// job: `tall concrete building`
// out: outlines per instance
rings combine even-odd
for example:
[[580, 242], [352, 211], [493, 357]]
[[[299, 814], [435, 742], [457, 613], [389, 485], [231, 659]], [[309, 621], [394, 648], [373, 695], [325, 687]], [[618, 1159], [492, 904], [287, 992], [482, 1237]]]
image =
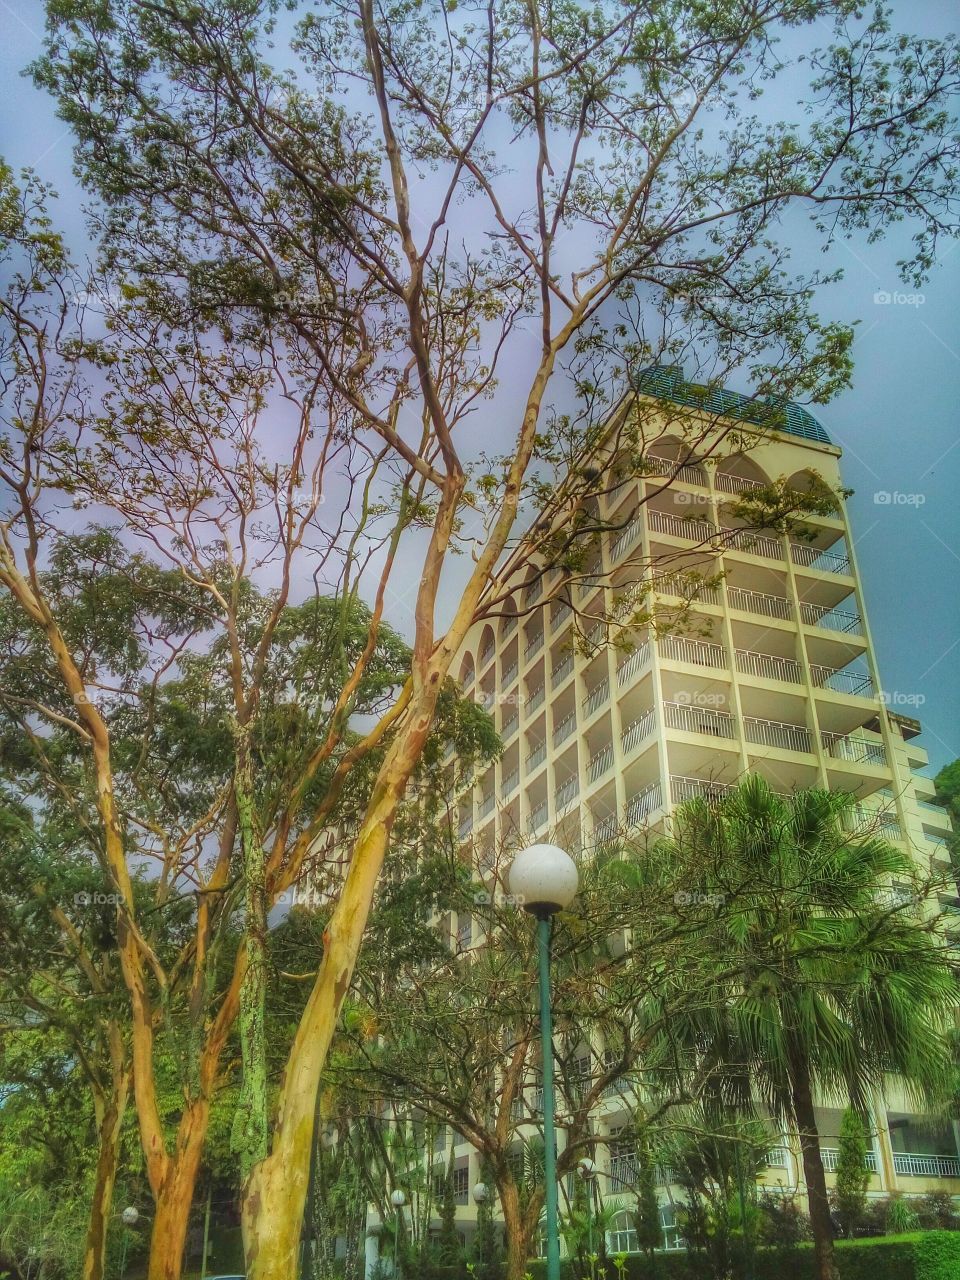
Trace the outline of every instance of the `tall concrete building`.
[[[743, 496], [782, 478], [793, 488], [810, 487], [813, 475], [840, 489], [840, 450], [811, 415], [795, 404], [781, 407], [774, 427], [757, 431], [758, 405], [742, 396], [690, 387], [676, 369], [654, 368], [644, 376], [637, 399], [619, 412], [642, 415], [642, 463], [625, 482], [608, 486], [596, 510], [612, 531], [601, 536], [590, 563], [574, 575], [526, 569], [526, 582], [491, 621], [475, 626], [457, 670], [464, 690], [494, 709], [504, 753], [459, 800], [459, 836], [483, 859], [537, 837], [586, 854], [618, 828], [664, 829], [675, 806], [695, 795], [717, 793], [748, 772], [760, 773], [780, 792], [816, 786], [855, 794], [854, 824], [906, 845], [925, 868], [950, 868], [944, 841], [950, 829], [946, 812], [935, 804], [916, 718], [912, 691], [887, 689], [878, 670], [847, 512], [806, 517], [792, 536], [753, 532], [735, 515]], [[894, 1094], [877, 1101], [872, 1118], [871, 1194], [946, 1190], [960, 1196], [958, 1126], [935, 1126]], [[600, 1181], [605, 1193], [628, 1191], [633, 1179], [632, 1143], [615, 1141], [630, 1119], [628, 1100], [615, 1091], [598, 1107], [594, 1131], [614, 1140], [597, 1147]], [[435, 1157], [444, 1170], [448, 1143], [455, 1143], [456, 1186], [465, 1238], [476, 1213], [468, 1191], [481, 1178], [475, 1153], [448, 1131]], [[804, 1191], [796, 1137], [783, 1132], [762, 1180], [774, 1186]], [[825, 1098], [818, 1117], [829, 1183], [835, 1162], [842, 1102]], [[631, 593], [646, 606], [683, 618], [682, 626], [621, 626], [608, 620], [629, 617]], [[664, 1246], [676, 1245], [668, 1171], [662, 1171]], [[636, 1247], [626, 1213], [610, 1236], [613, 1249]], [[462, 945], [469, 945], [473, 923], [467, 916], [453, 924]], [[582, 1062], [585, 1079], [592, 1071], [589, 1049]]]

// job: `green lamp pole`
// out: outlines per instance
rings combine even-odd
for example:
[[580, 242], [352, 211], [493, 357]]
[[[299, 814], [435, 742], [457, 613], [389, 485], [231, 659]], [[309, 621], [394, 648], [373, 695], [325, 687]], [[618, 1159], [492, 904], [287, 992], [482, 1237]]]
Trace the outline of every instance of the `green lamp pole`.
[[539, 843], [519, 852], [511, 866], [508, 880], [511, 893], [537, 920], [539, 967], [539, 985], [542, 1058], [545, 1204], [546, 1212], [546, 1280], [560, 1280], [560, 1260], [556, 1163], [557, 1153], [556, 1141], [550, 965], [551, 916], [571, 904], [577, 892], [578, 876], [576, 865], [566, 852], [556, 846]]

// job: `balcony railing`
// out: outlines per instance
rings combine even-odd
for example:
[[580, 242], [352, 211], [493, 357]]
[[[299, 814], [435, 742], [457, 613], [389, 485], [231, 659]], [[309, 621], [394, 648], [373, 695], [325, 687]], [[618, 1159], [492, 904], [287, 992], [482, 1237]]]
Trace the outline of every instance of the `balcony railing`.
[[790, 547], [793, 560], [796, 564], [822, 572], [847, 575], [851, 574], [851, 567], [849, 559], [845, 554], [827, 550], [822, 550], [807, 544], [791, 542]]
[[572, 672], [574, 665], [574, 659], [572, 653], [551, 669], [551, 683], [553, 687], [557, 686]]
[[588, 762], [588, 775], [591, 782], [595, 782], [607, 772], [613, 763], [613, 751], [612, 746], [608, 744], [593, 756]]
[[853, 834], [862, 834], [868, 832], [884, 839], [895, 840], [903, 839], [899, 822], [894, 813], [888, 810], [872, 809], [858, 803], [844, 814], [842, 821], [843, 828]]
[[532, 810], [530, 818], [531, 829], [535, 832], [545, 825], [548, 819], [548, 806], [546, 801], [542, 801], [537, 807]]
[[579, 793], [579, 781], [578, 777], [574, 776], [565, 781], [555, 792], [555, 811], [560, 812], [576, 798]]
[[894, 1171], [899, 1175], [910, 1176], [925, 1176], [955, 1178], [960, 1178], [960, 1157], [915, 1153], [893, 1152]]
[[789, 600], [779, 596], [731, 586], [728, 589], [728, 599], [731, 607], [739, 610], [769, 617], [790, 620], [792, 616], [792, 612]]
[[505, 619], [502, 626], [502, 636], [504, 639], [511, 635], [518, 625], [518, 618], [515, 614]]
[[734, 475], [716, 470], [715, 475], [715, 483], [717, 488], [723, 491], [733, 493], [740, 493], [765, 487], [763, 482], [753, 479]]
[[479, 658], [479, 667], [484, 667], [492, 656], [494, 652], [495, 647], [493, 643], [489, 643], [480, 653]]
[[755, 555], [767, 558], [782, 560], [784, 556], [783, 547], [779, 540], [748, 529], [734, 529], [725, 527], [720, 530], [725, 547]]
[[776, 680], [792, 683], [800, 683], [802, 679], [802, 670], [799, 663], [794, 660], [775, 655], [737, 649], [736, 654], [737, 668], [741, 673], [761, 678]]
[[525, 600], [527, 604], [531, 604], [538, 600], [542, 594], [543, 590], [543, 580], [542, 575], [527, 587], [525, 595]]
[[545, 697], [545, 688], [542, 684], [532, 692], [529, 696], [526, 703], [526, 713], [529, 715], [536, 711], [544, 701]]
[[554, 607], [551, 616], [551, 629], [556, 630], [562, 627], [572, 614], [573, 610], [569, 604], [562, 603]]
[[555, 726], [552, 740], [554, 746], [558, 746], [563, 742], [574, 732], [577, 723], [576, 712], [571, 712]]
[[612, 562], [616, 562], [639, 540], [642, 529], [642, 518], [636, 514], [621, 531], [612, 545], [610, 553]]
[[615, 837], [618, 831], [618, 823], [615, 815], [610, 815], [594, 825], [593, 832], [593, 839], [595, 843], [600, 844], [610, 840]]
[[622, 688], [633, 679], [648, 662], [650, 655], [650, 647], [649, 642], [645, 641], [628, 656], [624, 658], [617, 668], [617, 678], [618, 686]]
[[658, 457], [654, 455], [646, 455], [644, 463], [652, 474], [663, 476], [669, 476], [695, 486], [706, 487], [707, 483], [707, 475], [702, 469], [694, 464], [686, 463], [678, 465], [676, 461]]
[[858, 614], [807, 602], [800, 602], [801, 619], [805, 624], [841, 633], [862, 634], [862, 622]]
[[529, 773], [538, 768], [546, 758], [547, 752], [546, 742], [542, 741], [537, 747], [526, 756], [525, 763], [525, 770]]
[[650, 814], [660, 808], [662, 804], [660, 782], [655, 782], [635, 794], [628, 800], [626, 812], [627, 821], [630, 826], [638, 826], [644, 823]]
[[709, 780], [679, 775], [671, 775], [670, 779], [672, 800], [673, 804], [680, 804], [697, 797], [715, 798], [732, 789], [732, 784], [724, 784]]
[[663, 635], [657, 641], [662, 658], [706, 667], [723, 668], [727, 665], [722, 646], [715, 644], [672, 635]]
[[698, 603], [721, 604], [720, 590], [714, 586], [707, 586], [681, 573], [661, 573], [652, 577], [650, 586], [652, 591], [661, 595], [673, 595], [685, 600]]
[[524, 653], [525, 659], [529, 660], [533, 656], [543, 647], [544, 641], [544, 636], [541, 631], [534, 636], [529, 638], [525, 646]]
[[648, 510], [649, 527], [654, 531], [685, 539], [701, 542], [709, 540], [716, 532], [712, 525], [696, 518], [681, 517], [655, 510]]
[[603, 680], [582, 702], [584, 718], [588, 718], [598, 710], [607, 700], [609, 696], [609, 680]]
[[502, 684], [505, 688], [512, 683], [518, 674], [518, 664], [514, 662], [504, 670], [502, 678]]
[[459, 825], [458, 832], [461, 839], [465, 838], [473, 831], [473, 817], [469, 816], [462, 821]]
[[493, 810], [495, 801], [495, 796], [491, 794], [481, 798], [479, 809], [480, 817], [484, 818]]
[[625, 754], [630, 752], [652, 733], [654, 726], [654, 713], [652, 708], [646, 711], [623, 730], [622, 739], [622, 748]]
[[[821, 1147], [821, 1155], [823, 1166], [826, 1171], [832, 1172], [836, 1170], [839, 1159], [839, 1149]], [[864, 1155], [864, 1166], [872, 1173], [877, 1173], [877, 1163], [875, 1151], [866, 1151]]]
[[519, 782], [519, 770], [515, 768], [502, 780], [501, 791], [501, 798], [505, 800], [510, 796], [517, 787]]
[[504, 722], [501, 731], [501, 737], [505, 740], [512, 736], [518, 727], [519, 719], [519, 711], [514, 711], [508, 720]]
[[595, 571], [591, 571], [578, 581], [577, 585], [578, 595], [580, 599], [585, 599], [598, 587], [603, 586], [605, 579], [603, 574]]
[[853, 735], [844, 735], [822, 731], [821, 736], [823, 746], [828, 755], [834, 758], [860, 763], [866, 763], [883, 766], [886, 762], [885, 752], [882, 743]]
[[733, 717], [728, 713], [715, 710], [711, 708], [692, 706], [687, 703], [663, 702], [665, 724], [668, 728], [688, 732], [732, 739], [735, 735]]
[[808, 753], [812, 752], [812, 741], [809, 729], [789, 723], [751, 717], [744, 717], [744, 735], [749, 742], [797, 752]]
[[872, 679], [868, 674], [842, 669], [835, 669], [818, 665], [811, 665], [811, 678], [817, 687], [861, 697], [872, 697], [873, 693]]

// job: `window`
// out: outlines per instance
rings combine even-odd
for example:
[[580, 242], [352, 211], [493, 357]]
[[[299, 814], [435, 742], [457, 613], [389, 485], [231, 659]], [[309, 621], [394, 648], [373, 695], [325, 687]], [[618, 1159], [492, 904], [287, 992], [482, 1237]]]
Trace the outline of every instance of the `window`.
[[453, 1192], [455, 1200], [459, 1203], [466, 1203], [467, 1201], [469, 1186], [469, 1170], [467, 1165], [453, 1169]]

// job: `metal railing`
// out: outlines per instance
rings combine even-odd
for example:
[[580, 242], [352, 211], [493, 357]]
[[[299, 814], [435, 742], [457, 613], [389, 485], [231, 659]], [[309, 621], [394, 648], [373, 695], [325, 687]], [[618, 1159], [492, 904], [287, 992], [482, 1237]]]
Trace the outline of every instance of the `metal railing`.
[[595, 713], [607, 700], [609, 696], [609, 682], [605, 679], [583, 699], [582, 707], [584, 716], [588, 717]]
[[894, 1169], [897, 1174], [907, 1176], [926, 1176], [960, 1178], [960, 1157], [917, 1153], [893, 1152]]
[[679, 804], [697, 797], [715, 798], [732, 789], [732, 784], [724, 784], [709, 780], [680, 775], [671, 775], [670, 780], [672, 800], [673, 804]]
[[501, 737], [505, 739], [510, 737], [517, 729], [519, 722], [519, 711], [514, 711], [510, 718], [503, 724], [501, 731]]
[[525, 769], [528, 773], [531, 772], [540, 766], [546, 758], [547, 752], [546, 742], [542, 741], [533, 751], [528, 754], [525, 760]]
[[528, 604], [533, 603], [541, 597], [543, 590], [543, 578], [541, 576], [527, 587], [525, 595], [525, 599]]
[[575, 730], [577, 722], [576, 713], [571, 711], [554, 728], [552, 740], [554, 746], [558, 746], [568, 738]]
[[591, 571], [578, 581], [577, 586], [578, 595], [580, 599], [585, 599], [597, 588], [603, 586], [605, 579], [604, 575], [595, 571]]
[[800, 605], [801, 619], [805, 624], [841, 633], [862, 634], [862, 623], [859, 614], [802, 601]]
[[666, 595], [673, 595], [685, 600], [700, 603], [721, 604], [720, 590], [715, 586], [704, 585], [682, 573], [662, 573], [653, 576], [650, 582], [650, 589], [657, 594]]
[[631, 796], [627, 803], [626, 814], [628, 824], [632, 826], [641, 825], [651, 813], [660, 808], [662, 804], [660, 782], [655, 782]]
[[642, 529], [642, 520], [639, 514], [633, 516], [629, 522], [621, 531], [613, 543], [610, 550], [611, 560], [616, 561], [630, 549], [640, 537]]
[[635, 1158], [626, 1156], [613, 1156], [610, 1162], [610, 1176], [612, 1188], [616, 1190], [630, 1190], [635, 1186], [638, 1176], [637, 1164]]
[[612, 745], [608, 744], [593, 756], [588, 763], [588, 775], [591, 782], [598, 780], [613, 765], [613, 752]]
[[743, 611], [770, 617], [789, 620], [793, 617], [789, 599], [779, 596], [731, 586], [728, 589], [728, 599], [731, 607]]
[[[839, 1159], [839, 1149], [821, 1147], [820, 1152], [824, 1169], [829, 1172], [835, 1172]], [[875, 1152], [868, 1151], [864, 1153], [864, 1165], [872, 1173], [877, 1173], [877, 1161]]]
[[509, 637], [516, 628], [518, 624], [518, 617], [515, 615], [505, 618], [502, 627], [502, 634], [503, 638]]
[[817, 687], [847, 694], [864, 697], [872, 697], [873, 691], [871, 675], [844, 669], [835, 669], [815, 664], [810, 667], [812, 681]]
[[541, 631], [531, 638], [529, 638], [525, 646], [524, 653], [525, 659], [529, 659], [543, 647], [544, 641], [544, 636]]
[[821, 549], [802, 543], [790, 542], [790, 548], [794, 563], [821, 572], [849, 575], [852, 571], [849, 559], [845, 554]]
[[579, 793], [579, 777], [573, 776], [565, 781], [561, 786], [557, 788], [554, 798], [555, 802], [555, 810], [558, 812], [562, 810], [576, 798]]
[[502, 678], [502, 685], [505, 687], [512, 683], [518, 673], [518, 664], [514, 661], [504, 672]]
[[603, 843], [613, 838], [618, 833], [618, 823], [615, 815], [610, 815], [594, 825], [593, 832], [593, 836], [594, 842], [598, 844]]
[[802, 670], [800, 664], [794, 660], [770, 654], [738, 649], [736, 653], [737, 668], [741, 673], [767, 679], [777, 680], [792, 683], [800, 683], [802, 679]]
[[485, 666], [494, 652], [495, 645], [491, 643], [480, 652], [478, 662], [480, 667]]
[[545, 800], [531, 812], [530, 820], [532, 831], [538, 831], [548, 820], [548, 806]]
[[723, 491], [733, 493], [740, 493], [750, 490], [760, 489], [766, 487], [762, 481], [734, 475], [716, 470], [715, 475], [715, 483], [717, 488]]
[[767, 558], [782, 560], [785, 556], [780, 540], [746, 529], [736, 529], [725, 527], [720, 530], [723, 540], [725, 549], [732, 549]]
[[484, 819], [493, 809], [495, 801], [495, 797], [492, 793], [481, 798], [479, 809], [480, 817]]
[[653, 474], [671, 477], [692, 485], [707, 487], [707, 474], [695, 464], [688, 463], [678, 464], [673, 460], [661, 458], [655, 455], [646, 455], [643, 461]]
[[460, 838], [464, 838], [472, 832], [473, 826], [473, 818], [472, 815], [463, 820], [459, 825], [458, 831]]
[[650, 647], [649, 642], [645, 641], [633, 651], [633, 652], [620, 663], [617, 669], [617, 683], [621, 688], [633, 678], [648, 662], [650, 655]]
[[666, 727], [682, 731], [731, 739], [735, 736], [733, 716], [728, 713], [705, 707], [692, 706], [688, 704], [665, 701], [663, 707]]
[[707, 522], [691, 517], [679, 517], [656, 510], [648, 510], [649, 527], [654, 531], [690, 540], [705, 541], [711, 538], [716, 532], [713, 526]]
[[662, 657], [694, 665], [718, 668], [723, 668], [727, 665], [722, 645], [667, 634], [660, 637], [657, 641]]
[[654, 727], [654, 712], [652, 708], [646, 711], [623, 730], [622, 739], [622, 748], [625, 754], [630, 752], [652, 732]]
[[519, 772], [516, 767], [503, 779], [500, 793], [502, 799], [506, 799], [517, 788], [519, 781]]
[[550, 624], [552, 630], [558, 630], [569, 618], [573, 612], [572, 607], [564, 602], [554, 607], [551, 615]]
[[572, 672], [574, 665], [574, 658], [572, 653], [551, 669], [551, 683], [554, 688], [558, 685]]
[[842, 822], [844, 829], [853, 834], [861, 834], [868, 832], [884, 839], [898, 840], [902, 839], [902, 833], [898, 819], [892, 811], [869, 808], [861, 804], [856, 804], [843, 815]]
[[812, 752], [812, 741], [809, 729], [804, 726], [752, 717], [744, 717], [744, 735], [747, 741], [786, 750], [808, 753]]
[[530, 694], [525, 705], [526, 713], [531, 714], [538, 709], [545, 699], [545, 688], [542, 684]]
[[867, 763], [884, 766], [886, 762], [885, 752], [882, 743], [853, 735], [845, 735], [822, 731], [821, 736], [822, 744], [827, 754], [833, 758], [851, 761], [857, 763]]

